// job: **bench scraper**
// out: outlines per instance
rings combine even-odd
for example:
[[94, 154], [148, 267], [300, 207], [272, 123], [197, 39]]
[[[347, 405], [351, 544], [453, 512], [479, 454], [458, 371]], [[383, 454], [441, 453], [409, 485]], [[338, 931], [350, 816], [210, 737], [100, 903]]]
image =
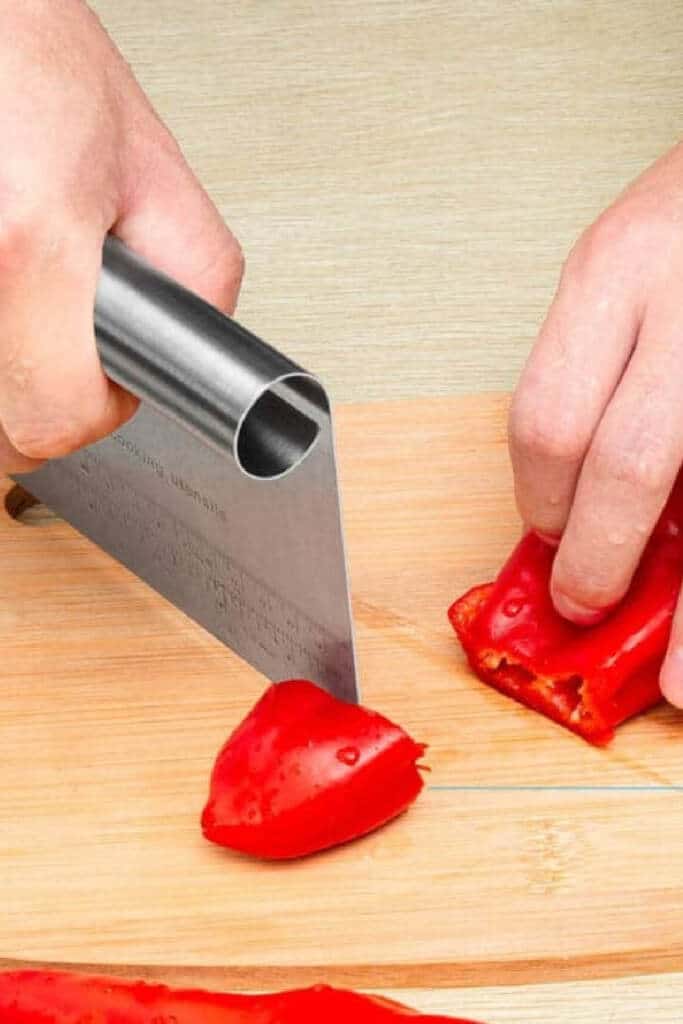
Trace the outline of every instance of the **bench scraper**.
[[137, 415], [111, 437], [67, 457], [53, 460], [35, 472], [15, 478], [27, 489], [271, 679], [309, 678], [349, 702], [359, 697], [330, 403], [319, 381], [209, 304], [152, 268], [111, 236], [105, 244], [95, 312], [95, 326], [99, 352], [107, 375], [143, 400]]

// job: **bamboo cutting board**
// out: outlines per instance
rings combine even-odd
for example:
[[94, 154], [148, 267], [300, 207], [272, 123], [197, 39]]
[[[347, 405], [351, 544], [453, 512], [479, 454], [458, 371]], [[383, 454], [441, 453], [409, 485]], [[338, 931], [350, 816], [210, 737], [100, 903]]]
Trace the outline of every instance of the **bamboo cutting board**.
[[505, 446], [505, 397], [482, 396], [357, 405], [339, 409], [338, 428], [364, 699], [430, 744], [428, 786], [409, 814], [370, 838], [304, 862], [280, 865], [258, 864], [203, 842], [198, 824], [214, 754], [263, 689], [261, 677], [63, 522], [31, 525], [0, 516], [0, 619], [4, 672], [0, 708], [3, 784], [0, 794], [0, 957], [72, 963], [181, 968], [198, 980], [234, 987], [259, 987], [324, 979], [359, 986], [482, 984], [674, 970], [683, 954], [683, 859], [680, 855], [683, 815], [683, 719], [665, 706], [625, 726], [610, 749], [601, 752], [483, 686], [467, 670], [444, 615], [451, 599], [471, 584], [492, 576], [518, 534]]

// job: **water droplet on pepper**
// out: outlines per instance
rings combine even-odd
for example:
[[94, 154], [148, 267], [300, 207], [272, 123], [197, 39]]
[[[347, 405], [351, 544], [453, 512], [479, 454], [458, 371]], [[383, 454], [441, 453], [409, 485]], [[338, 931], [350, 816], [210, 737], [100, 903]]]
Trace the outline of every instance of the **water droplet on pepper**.
[[503, 607], [503, 611], [505, 615], [512, 618], [519, 614], [523, 606], [523, 601], [518, 598], [512, 598], [505, 603]]
[[355, 765], [358, 761], [360, 757], [360, 752], [358, 748], [351, 746], [350, 746], [339, 749], [336, 755], [339, 761], [349, 766]]

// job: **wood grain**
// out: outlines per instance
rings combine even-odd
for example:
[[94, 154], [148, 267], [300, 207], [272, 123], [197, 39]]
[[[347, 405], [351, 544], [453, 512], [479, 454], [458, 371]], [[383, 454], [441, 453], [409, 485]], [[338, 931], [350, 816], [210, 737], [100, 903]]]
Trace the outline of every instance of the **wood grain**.
[[373, 403], [339, 410], [340, 447], [365, 699], [430, 743], [427, 793], [406, 817], [362, 842], [301, 863], [274, 866], [255, 863], [203, 843], [197, 822], [214, 753], [263, 687], [255, 673], [64, 523], [29, 527], [6, 518], [0, 522], [0, 624], [6, 680], [0, 719], [4, 766], [0, 805], [3, 913], [0, 917], [0, 956], [195, 970], [198, 978], [229, 987], [273, 987], [325, 978], [349, 985], [427, 987], [586, 978], [676, 970], [683, 954], [683, 861], [672, 854], [681, 842], [683, 777], [680, 718], [664, 707], [626, 726], [610, 749], [601, 752], [479, 684], [467, 671], [445, 619], [445, 607], [467, 584], [492, 575], [518, 532], [511, 501], [504, 435], [505, 397]]
[[237, 5], [213, 0], [93, 0], [95, 6], [246, 249], [248, 271], [239, 314], [246, 324], [323, 376], [339, 400], [510, 388], [554, 290], [561, 263], [576, 236], [631, 178], [680, 137], [683, 123], [683, 7], [679, 0], [519, 0], [509, 5], [496, 0], [343, 0], [243, 0]]
[[641, 1020], [650, 1024], [680, 1024], [683, 1001], [683, 977], [662, 979], [637, 977], [623, 981], [518, 987], [504, 987], [485, 991], [474, 989], [432, 993], [414, 992], [399, 992], [394, 995], [425, 1012], [461, 1014], [496, 1024], [593, 1024], [598, 1021], [614, 1024], [631, 1024]]

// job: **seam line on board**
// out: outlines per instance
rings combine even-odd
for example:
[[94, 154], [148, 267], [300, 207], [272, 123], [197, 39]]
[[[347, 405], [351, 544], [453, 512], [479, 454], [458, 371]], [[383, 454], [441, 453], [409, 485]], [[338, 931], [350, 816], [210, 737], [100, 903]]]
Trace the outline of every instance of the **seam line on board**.
[[541, 784], [502, 784], [498, 785], [474, 784], [450, 785], [433, 785], [426, 787], [428, 791], [443, 792], [578, 792], [683, 792], [683, 783], [681, 784], [616, 784], [612, 785], [590, 784], [569, 784], [565, 785]]

